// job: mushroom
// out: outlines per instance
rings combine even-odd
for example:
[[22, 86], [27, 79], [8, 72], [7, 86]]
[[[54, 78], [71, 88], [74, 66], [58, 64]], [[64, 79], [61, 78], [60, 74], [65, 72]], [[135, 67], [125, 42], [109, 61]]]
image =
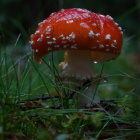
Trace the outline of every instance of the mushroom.
[[[95, 74], [92, 68], [93, 62], [103, 62], [115, 59], [120, 55], [123, 39], [123, 33], [121, 27], [119, 27], [117, 23], [115, 23], [112, 17], [108, 15], [106, 16], [88, 11], [89, 10], [78, 8], [74, 8], [72, 9], [64, 9], [52, 14], [46, 19], [43, 22], [39, 23], [38, 27], [35, 33], [31, 37], [31, 42], [34, 58], [37, 62], [41, 62], [41, 57], [51, 52], [55, 51], [62, 50], [66, 51], [65, 56], [65, 61], [61, 62], [59, 66], [64, 69], [60, 75], [61, 79], [65, 80], [76, 81], [78, 80], [79, 83], [83, 83], [83, 81], [89, 80], [94, 78]], [[81, 106], [83, 106], [91, 103], [91, 99], [88, 99], [93, 97], [93, 92], [91, 92], [95, 90], [95, 85], [92, 85], [83, 93], [88, 96], [88, 98], [82, 97], [80, 98]], [[93, 100], [98, 103], [100, 98]]]

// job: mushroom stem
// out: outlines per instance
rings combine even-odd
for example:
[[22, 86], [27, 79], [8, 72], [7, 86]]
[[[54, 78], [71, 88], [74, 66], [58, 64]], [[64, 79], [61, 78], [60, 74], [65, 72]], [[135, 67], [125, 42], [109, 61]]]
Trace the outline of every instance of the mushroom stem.
[[67, 62], [68, 64], [66, 68], [60, 75], [60, 77], [75, 77], [75, 79], [82, 80], [87, 80], [93, 78], [94, 74], [92, 67], [91, 54], [91, 52], [90, 51], [80, 50], [81, 51], [76, 50], [76, 51], [74, 50], [72, 51], [67, 51], [68, 57], [68, 62]]
[[84, 91], [83, 90], [83, 94], [80, 94], [78, 98], [78, 100], [80, 104], [79, 106], [82, 107], [89, 107], [93, 106], [93, 104], [101, 103], [100, 102], [100, 98], [98, 94], [98, 92], [96, 92], [96, 88], [97, 84], [95, 83], [93, 84], [89, 85], [91, 86], [86, 87]]
[[[79, 50], [81, 51], [69, 51], [67, 52], [68, 58], [67, 66], [64, 71], [60, 74], [61, 80], [62, 78], [64, 82], [67, 81], [71, 82], [71, 84], [70, 84], [64, 85], [67, 86], [70, 88], [76, 88], [76, 84], [72, 84], [73, 83], [79, 83], [81, 86], [82, 88], [82, 84], [87, 80], [89, 80], [93, 79], [94, 75], [95, 75], [92, 68], [91, 53], [90, 51], [86, 51], [82, 50], [83, 51]], [[96, 83], [94, 83], [89, 86], [85, 87], [84, 91], [82, 91], [80, 95], [78, 93], [76, 97], [79, 103], [80, 108], [81, 107], [86, 106], [92, 106], [92, 102], [94, 103], [98, 103], [100, 102], [100, 98], [96, 94], [94, 98], [94, 95], [96, 87]]]

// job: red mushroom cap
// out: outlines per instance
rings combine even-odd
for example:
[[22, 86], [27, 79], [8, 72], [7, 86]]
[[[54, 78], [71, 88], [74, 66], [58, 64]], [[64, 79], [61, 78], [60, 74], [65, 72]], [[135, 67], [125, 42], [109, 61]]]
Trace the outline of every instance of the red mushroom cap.
[[107, 61], [113, 59], [115, 59], [120, 53], [123, 41], [121, 27], [119, 27], [117, 23], [115, 23], [111, 17], [107, 15], [107, 16], [102, 15], [91, 12], [85, 9], [75, 8], [71, 9], [69, 9], [61, 10], [55, 13], [53, 13], [46, 19], [43, 22], [39, 23], [38, 27], [36, 31], [32, 36], [31, 34], [31, 41], [32, 49], [33, 49], [36, 61], [39, 61], [40, 58], [50, 52], [58, 50], [91, 50], [91, 56], [94, 61]]

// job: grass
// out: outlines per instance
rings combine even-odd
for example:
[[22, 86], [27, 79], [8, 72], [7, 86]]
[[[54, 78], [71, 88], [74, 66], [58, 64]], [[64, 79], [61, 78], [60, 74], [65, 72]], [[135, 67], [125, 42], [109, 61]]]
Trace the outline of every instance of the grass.
[[[30, 50], [28, 50], [29, 46], [22, 46], [19, 42], [20, 34], [14, 46], [1, 47], [0, 54], [0, 129], [0, 139], [34, 139], [38, 140], [51, 139], [63, 140], [68, 139], [88, 139], [92, 140], [99, 139], [104, 139], [108, 140], [115, 139], [140, 139], [140, 105], [139, 101], [140, 97], [138, 93], [140, 90], [139, 86], [140, 82], [140, 78], [136, 76], [135, 72], [137, 69], [133, 61], [127, 59], [130, 57], [121, 56], [118, 60], [110, 62], [104, 63], [104, 68], [102, 64], [94, 64], [96, 72], [98, 73], [102, 72], [107, 74], [106, 81], [99, 83], [97, 89], [102, 99], [114, 99], [116, 103], [109, 103], [105, 106], [102, 104], [96, 104], [96, 110], [90, 109], [76, 109], [76, 103], [74, 99], [66, 100], [63, 98], [56, 98], [58, 99], [51, 98], [48, 100], [40, 100], [31, 104], [29, 101], [25, 102], [25, 100], [45, 96], [52, 97], [52, 92], [64, 91], [64, 93], [73, 92], [73, 90], [65, 87], [62, 84], [56, 77], [61, 70], [56, 66], [62, 59], [62, 52], [53, 53], [43, 59], [42, 64], [36, 64], [32, 59]], [[47, 105], [54, 106], [61, 103], [63, 108], [57, 109], [46, 108]], [[19, 56], [21, 47], [25, 48]], [[82, 90], [76, 92], [77, 94], [81, 94]], [[22, 104], [23, 100], [26, 104]]]
[[[59, 78], [56, 78], [58, 74], [61, 70], [58, 68], [58, 64], [62, 61], [63, 56], [63, 52], [57, 52], [49, 55], [43, 58], [42, 64], [37, 64], [32, 60], [32, 56], [29, 45], [22, 42], [27, 41], [28, 32], [32, 32], [36, 23], [45, 17], [49, 11], [56, 11], [53, 0], [47, 1], [38, 1], [38, 7], [35, 2], [35, 7], [30, 3], [26, 3], [25, 1], [15, 2], [17, 8], [13, 9], [9, 3], [15, 1], [3, 0], [0, 5], [1, 9], [0, 24], [0, 29], [1, 33], [0, 38], [0, 140], [54, 140], [64, 140], [68, 139], [73, 140], [95, 140], [99, 139], [112, 140], [136, 140], [140, 139], [140, 69], [140, 63], [139, 65], [140, 58], [138, 53], [134, 53], [139, 49], [139, 32], [137, 28], [139, 24], [138, 19], [139, 1], [130, 2], [120, 1], [122, 0], [104, 2], [93, 1], [87, 2], [79, 0], [67, 1], [59, 0], [59, 5], [58, 9], [74, 7], [84, 7], [91, 10], [91, 11], [118, 16], [118, 18], [114, 17], [116, 21], [122, 25], [125, 34], [130, 34], [129, 37], [125, 37], [123, 46], [122, 55], [116, 60], [102, 64], [94, 64], [94, 69], [99, 74], [104, 73], [108, 76], [101, 82], [100, 82], [96, 88], [102, 100], [103, 99], [114, 99], [115, 102], [109, 102], [106, 104], [96, 104], [94, 108], [77, 109], [77, 103], [75, 99], [51, 98], [53, 93], [59, 93], [59, 91], [63, 91], [66, 95], [72, 92], [76, 92], [76, 94], [82, 94], [82, 91], [85, 87], [79, 90], [76, 90], [64, 87]], [[51, 99], [45, 100], [41, 100], [30, 102], [29, 99], [40, 98], [46, 96]], [[54, 106], [58, 104], [62, 104], [62, 109], [56, 109], [48, 108], [48, 106]], [[15, 32], [20, 32], [20, 34], [15, 38]], [[28, 30], [30, 24], [35, 24]], [[15, 39], [15, 44], [10, 42]], [[118, 5], [120, 5], [120, 9], [118, 9]]]

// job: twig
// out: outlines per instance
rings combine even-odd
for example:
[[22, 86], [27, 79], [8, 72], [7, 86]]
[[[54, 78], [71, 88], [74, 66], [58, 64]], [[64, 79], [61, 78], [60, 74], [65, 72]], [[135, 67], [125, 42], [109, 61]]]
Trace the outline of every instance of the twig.
[[[24, 100], [20, 102], [19, 101], [16, 105], [20, 107], [21, 109], [25, 111], [27, 110], [39, 108], [55, 109], [60, 109], [62, 107], [62, 103], [58, 104], [54, 106], [50, 106], [46, 105], [48, 106], [42, 104], [39, 102], [36, 101], [41, 101], [51, 99], [55, 99], [53, 98], [57, 99], [62, 97], [58, 96], [43, 96], [41, 97], [33, 98]], [[79, 90], [83, 87], [85, 87], [90, 84], [92, 83], [90, 82], [92, 81], [88, 80], [84, 82], [83, 85], [76, 88], [75, 89], [75, 90]], [[73, 92], [69, 94], [70, 95], [65, 98], [67, 99], [72, 99], [76, 92], [74, 90]]]
[[42, 97], [38, 97], [24, 100], [18, 103], [22, 103], [34, 101], [42, 101], [40, 100], [44, 101], [42, 100], [54, 99], [55, 98], [56, 99], [61, 97], [59, 96], [40, 96]]

